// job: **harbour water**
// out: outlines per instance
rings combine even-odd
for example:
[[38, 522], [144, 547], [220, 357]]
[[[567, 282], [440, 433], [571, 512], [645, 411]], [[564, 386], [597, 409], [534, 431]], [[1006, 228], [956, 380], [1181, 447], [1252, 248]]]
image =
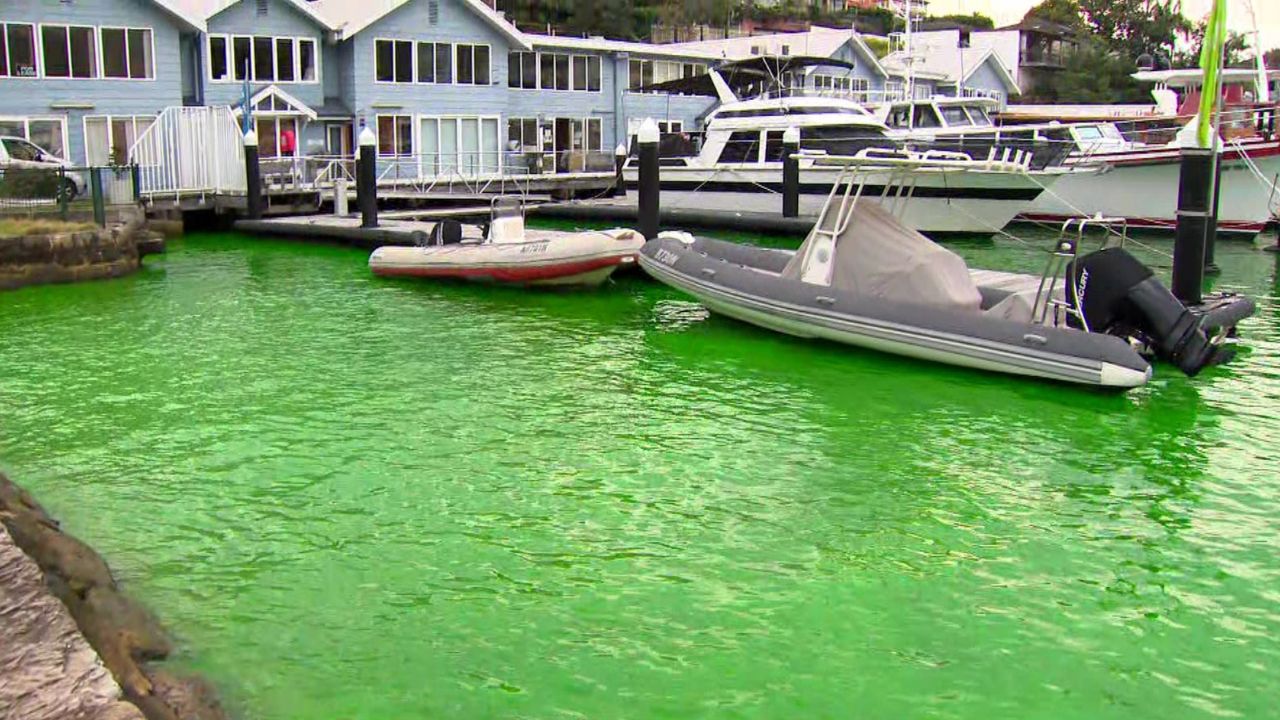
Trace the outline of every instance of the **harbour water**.
[[[361, 251], [233, 236], [189, 236], [128, 280], [21, 290], [0, 296], [0, 466], [106, 557], [133, 594], [153, 606], [192, 652], [180, 662], [209, 676], [246, 719], [684, 717], [1199, 718], [1268, 716], [1280, 691], [1280, 317], [1279, 256], [1230, 243], [1219, 247], [1223, 286], [1257, 295], [1260, 312], [1242, 328], [1247, 349], [1236, 362], [1190, 381], [1164, 365], [1149, 386], [1122, 396], [976, 373], [780, 337], [713, 316], [674, 292], [632, 276], [596, 292], [568, 294], [374, 280]], [[974, 264], [1039, 272], [1039, 249], [1004, 240], [955, 246]]]

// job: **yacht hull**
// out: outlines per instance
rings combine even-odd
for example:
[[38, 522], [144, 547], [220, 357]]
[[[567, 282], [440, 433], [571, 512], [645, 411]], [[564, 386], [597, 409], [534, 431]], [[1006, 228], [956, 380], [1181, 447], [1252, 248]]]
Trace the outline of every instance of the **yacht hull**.
[[[1070, 174], [1062, 178], [1037, 200], [1019, 219], [1028, 222], [1061, 222], [1068, 218], [1094, 214], [1127, 219], [1131, 227], [1168, 232], [1175, 231], [1181, 155], [1177, 149], [1160, 148], [1154, 150], [1121, 152], [1089, 156], [1088, 163], [1104, 163], [1107, 168], [1098, 174], [1082, 175]], [[1280, 176], [1280, 141], [1254, 141], [1224, 150], [1218, 233], [1250, 238], [1261, 232], [1280, 210], [1280, 191], [1263, 183], [1274, 184]]]
[[[858, 182], [866, 181], [862, 196], [872, 199], [893, 212], [901, 211], [901, 220], [907, 227], [928, 234], [992, 234], [1002, 229], [1021, 213], [1027, 212], [1046, 187], [1052, 187], [1062, 176], [1048, 173], [1031, 175], [975, 172], [921, 174], [908, 180], [914, 183], [914, 192], [908, 200], [898, 199], [892, 194], [882, 198], [886, 185], [903, 182], [900, 174], [867, 172]], [[661, 171], [662, 200], [664, 207], [722, 211], [782, 212], [781, 168], [739, 168], [664, 167]], [[800, 214], [815, 215], [820, 211], [840, 173], [836, 168], [804, 168], [801, 173]], [[625, 173], [629, 187], [636, 187], [637, 171], [629, 168]]]

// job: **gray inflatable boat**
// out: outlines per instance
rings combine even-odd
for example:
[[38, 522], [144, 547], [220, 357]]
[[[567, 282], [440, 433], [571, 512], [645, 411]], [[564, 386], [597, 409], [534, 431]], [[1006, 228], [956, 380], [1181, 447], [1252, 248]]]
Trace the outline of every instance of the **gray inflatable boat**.
[[742, 245], [669, 232], [647, 243], [638, 257], [642, 267], [657, 280], [688, 293], [716, 313], [794, 336], [823, 339], [905, 356], [983, 370], [1124, 390], [1145, 384], [1153, 374], [1148, 356], [1169, 358], [1189, 374], [1230, 357], [1229, 341], [1237, 321], [1255, 311], [1252, 301], [1239, 297], [1220, 297], [1192, 311], [1175, 299], [1144, 266], [1118, 246], [1079, 256], [1077, 243], [1067, 239], [1054, 248], [1043, 276], [970, 270], [960, 257], [905, 226], [876, 203], [858, 203], [849, 191], [839, 200], [836, 191], [800, 250], [795, 252]]

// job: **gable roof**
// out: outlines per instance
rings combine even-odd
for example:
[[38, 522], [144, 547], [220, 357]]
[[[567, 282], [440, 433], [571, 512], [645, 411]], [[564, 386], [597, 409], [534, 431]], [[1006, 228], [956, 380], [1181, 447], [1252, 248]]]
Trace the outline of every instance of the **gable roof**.
[[884, 77], [888, 75], [875, 54], [856, 31], [814, 26], [807, 31], [784, 33], [776, 33], [673, 44], [664, 46], [682, 51], [709, 54], [721, 59], [742, 60], [753, 57], [798, 55], [817, 57], [832, 57], [847, 43], [874, 72]]
[[534, 34], [523, 34], [532, 46], [604, 52], [629, 53], [649, 56], [666, 57], [705, 61], [721, 60], [721, 56], [707, 52], [682, 48], [674, 44], [656, 45], [645, 43], [613, 40], [597, 37], [558, 36]]
[[206, 26], [205, 19], [202, 15], [192, 12], [179, 0], [151, 0], [158, 6], [176, 18], [182, 21], [190, 27], [201, 32], [206, 31]]
[[[972, 47], [945, 51], [934, 48], [925, 48], [923, 53], [916, 53], [913, 69], [916, 76], [924, 79], [941, 80], [950, 83], [962, 84], [970, 79], [983, 65], [992, 64], [1009, 94], [1019, 94], [1020, 90], [1015, 79], [993, 48]], [[897, 77], [906, 76], [908, 56], [904, 50], [888, 55], [883, 62], [884, 66]]]
[[[207, 21], [244, 0], [154, 0], [180, 8], [186, 13], [201, 20], [200, 29], [205, 30]], [[308, 2], [308, 0], [281, 0], [312, 20], [325, 29], [330, 30], [336, 29], [330, 22], [317, 11], [318, 2]]]
[[[401, 7], [418, 0], [316, 0], [308, 3], [302, 0], [306, 4], [312, 6], [321, 15], [328, 19], [333, 29], [341, 33], [341, 39], [349, 39]], [[456, 0], [466, 9], [477, 15], [485, 22], [521, 49], [532, 48], [525, 37], [502, 13], [497, 12], [482, 0]]]

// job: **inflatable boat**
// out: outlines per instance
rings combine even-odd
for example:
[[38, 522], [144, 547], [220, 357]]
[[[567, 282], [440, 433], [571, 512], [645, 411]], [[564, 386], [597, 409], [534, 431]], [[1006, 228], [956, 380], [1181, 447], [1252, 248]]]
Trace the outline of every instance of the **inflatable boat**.
[[374, 275], [390, 277], [447, 278], [530, 286], [593, 286], [601, 284], [620, 267], [633, 264], [645, 237], [630, 229], [571, 232], [530, 230], [525, 228], [523, 207], [517, 199], [495, 198], [488, 227], [465, 227], [456, 221], [446, 220], [437, 223], [430, 235], [424, 235], [415, 246], [388, 246], [377, 248], [370, 257], [369, 266]]
[[850, 185], [834, 189], [816, 224], [798, 252], [753, 247], [676, 233], [664, 233], [641, 249], [640, 264], [653, 277], [698, 299], [713, 312], [794, 336], [823, 339], [915, 358], [977, 369], [1108, 388], [1127, 389], [1145, 384], [1152, 375], [1151, 358], [1170, 360], [1189, 375], [1232, 357], [1236, 323], [1255, 312], [1253, 301], [1241, 296], [1219, 295], [1194, 308], [1185, 307], [1142, 264], [1116, 243], [1082, 255], [1079, 241], [1065, 232], [1049, 255], [1048, 265], [1041, 276], [969, 269], [960, 257], [912, 230], [877, 203], [859, 203]]

